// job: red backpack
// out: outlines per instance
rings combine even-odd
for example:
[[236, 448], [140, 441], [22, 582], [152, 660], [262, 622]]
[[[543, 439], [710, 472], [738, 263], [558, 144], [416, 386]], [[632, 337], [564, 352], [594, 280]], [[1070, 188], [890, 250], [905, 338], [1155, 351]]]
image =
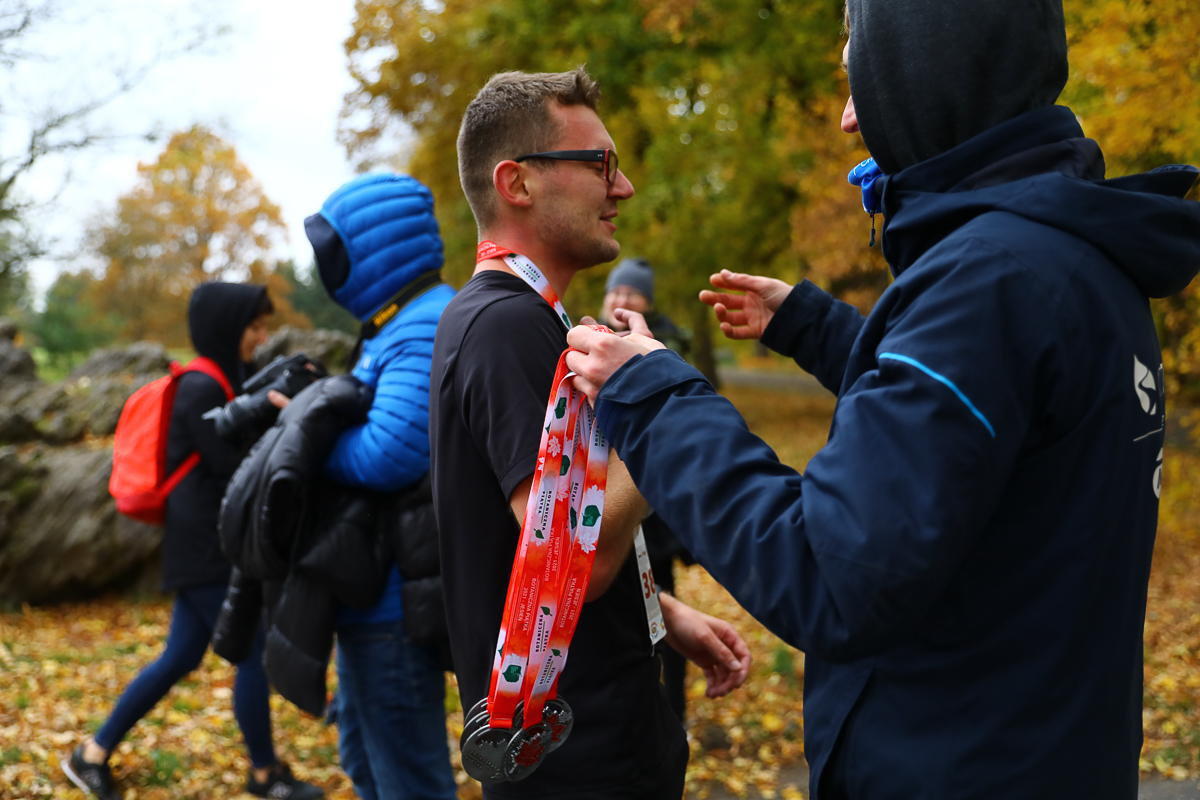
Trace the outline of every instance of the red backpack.
[[124, 405], [115, 433], [113, 455], [113, 469], [108, 487], [119, 512], [136, 520], [156, 524], [163, 524], [167, 496], [201, 459], [198, 452], [192, 453], [170, 476], [166, 475], [168, 431], [180, 376], [187, 372], [202, 372], [221, 384], [228, 401], [234, 397], [230, 383], [218, 365], [207, 357], [198, 357], [185, 366], [172, 361], [169, 375], [152, 382], [133, 393]]

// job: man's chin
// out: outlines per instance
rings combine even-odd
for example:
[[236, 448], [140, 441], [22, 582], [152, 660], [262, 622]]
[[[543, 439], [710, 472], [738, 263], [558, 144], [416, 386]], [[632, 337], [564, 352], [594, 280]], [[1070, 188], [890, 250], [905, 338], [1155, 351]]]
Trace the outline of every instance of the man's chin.
[[580, 252], [580, 262], [586, 263], [586, 269], [616, 260], [620, 253], [620, 244], [614, 240], [610, 240], [590, 243], [586, 248], [586, 253]]
[[620, 255], [621, 245], [614, 239], [609, 239], [600, 243], [597, 248], [598, 259], [597, 264], [607, 263], [614, 260]]

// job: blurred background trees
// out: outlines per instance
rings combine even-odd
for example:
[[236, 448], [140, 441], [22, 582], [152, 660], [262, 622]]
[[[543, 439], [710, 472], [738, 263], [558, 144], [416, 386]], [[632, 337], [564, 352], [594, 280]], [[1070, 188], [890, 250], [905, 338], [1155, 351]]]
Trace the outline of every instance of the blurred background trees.
[[[455, 144], [458, 122], [468, 102], [492, 74], [505, 70], [560, 71], [585, 63], [604, 91], [600, 108], [638, 195], [623, 206], [619, 223], [622, 255], [648, 257], [657, 270], [659, 305], [707, 339], [707, 316], [693, 299], [711, 272], [725, 266], [795, 281], [806, 277], [867, 312], [891, 279], [878, 248], [868, 249], [869, 225], [856, 190], [844, 182], [848, 170], [867, 155], [859, 137], [843, 135], [837, 126], [848, 90], [840, 65], [842, 0], [776, 0], [749, 4], [732, 0], [612, 0], [580, 6], [565, 0], [451, 0], [437, 5], [408, 0], [362, 0], [346, 51], [358, 89], [346, 98], [341, 131], [347, 150], [365, 166], [395, 161], [395, 132], [411, 129], [417, 135], [406, 167], [433, 189], [446, 242], [447, 274], [461, 285], [474, 265], [475, 227], [458, 185]], [[1073, 72], [1064, 99], [1106, 151], [1111, 177], [1169, 162], [1200, 162], [1200, 6], [1192, 0], [1066, 0]], [[1170, 373], [1178, 383], [1200, 373], [1200, 301], [1193, 290], [1156, 305]], [[576, 315], [597, 310], [606, 267], [579, 280], [568, 304]]]
[[205, 280], [249, 280], [267, 285], [276, 308], [270, 326], [312, 327], [308, 314], [293, 307], [289, 298], [299, 288], [307, 307], [326, 321], [347, 325], [336, 317], [339, 309], [324, 296], [323, 289], [300, 280], [290, 262], [278, 269], [271, 252], [274, 242], [286, 234], [278, 207], [268, 198], [232, 146], [201, 125], [174, 134], [156, 161], [138, 165], [139, 180], [130, 191], [118, 199], [115, 211], [90, 233], [91, 247], [104, 266], [97, 274], [87, 271], [62, 273], [47, 293], [43, 309], [26, 328], [51, 360], [76, 359], [96, 347], [110, 343], [155, 340], [175, 349], [188, 347], [187, 306], [192, 289]]
[[[1200, 163], [1200, 5], [1191, 0], [1068, 0], [1066, 6], [1071, 49], [1071, 82], [1063, 98], [1081, 116], [1086, 132], [1100, 142], [1106, 155], [1109, 177], [1152, 169], [1167, 163]], [[1170, 396], [1185, 396], [1193, 404], [1200, 401], [1200, 289], [1195, 281], [1184, 292], [1154, 303]], [[1193, 187], [1191, 199], [1200, 199], [1200, 189]]]
[[159, 64], [193, 51], [226, 31], [208, 22], [190, 30], [174, 29], [170, 42], [155, 49], [155, 55], [139, 60], [88, 64], [86, 76], [75, 76], [67, 87], [53, 85], [53, 78], [38, 87], [33, 99], [22, 99], [21, 67], [47, 64], [48, 58], [37, 47], [69, 4], [69, 0], [6, 0], [0, 4], [0, 76], [6, 80], [0, 104], [0, 315], [27, 316], [31, 307], [29, 267], [33, 261], [50, 255], [55, 243], [41, 231], [34, 217], [45, 206], [30, 199], [22, 187], [42, 164], [124, 140], [139, 138], [154, 141], [155, 131], [112, 130], [97, 121], [98, 112], [139, 86]]
[[[361, 168], [401, 166], [432, 187], [446, 244], [446, 276], [457, 286], [469, 277], [474, 261], [475, 225], [458, 183], [455, 138], [464, 107], [491, 75], [504, 70], [561, 71], [585, 63], [604, 89], [601, 110], [638, 194], [620, 210], [621, 255], [647, 257], [657, 269], [659, 307], [694, 331], [701, 368], [712, 374], [709, 315], [693, 298], [711, 273], [725, 266], [796, 281], [806, 277], [867, 312], [891, 280], [879, 248], [867, 248], [870, 224], [845, 173], [867, 155], [860, 138], [840, 133], [838, 123], [848, 89], [840, 64], [842, 0], [602, 0], [582, 7], [566, 0], [455, 0], [434, 4], [410, 0], [360, 0], [345, 53], [356, 88], [344, 101], [339, 137]], [[174, 135], [156, 162], [140, 165], [138, 186], [119, 199], [115, 214], [94, 229], [92, 245], [102, 264], [93, 274], [75, 271], [55, 284], [31, 333], [51, 352], [148, 337], [174, 345], [184, 342], [187, 292], [200, 280], [219, 277], [266, 280], [281, 308], [275, 320], [355, 331], [357, 323], [329, 301], [310, 266], [272, 262], [270, 243], [285, 234], [278, 211], [229, 144], [199, 125]], [[1167, 163], [1200, 163], [1200, 7], [1192, 0], [1066, 0], [1072, 71], [1064, 99], [1106, 151], [1110, 178]], [[1154, 303], [1172, 389], [1200, 395], [1200, 289]], [[0, 309], [27, 302], [21, 263], [37, 245], [36, 237], [5, 221], [21, 211], [4, 203], [22, 161], [0, 160]], [[20, 4], [0, 13], [0, 69], [25, 26], [37, 23], [38, 8]], [[607, 266], [580, 277], [567, 304], [575, 317], [598, 310]], [[55, 147], [82, 142], [66, 136]]]
[[191, 292], [201, 281], [218, 279], [249, 280], [267, 283], [277, 308], [272, 323], [309, 325], [307, 319], [296, 313], [287, 300], [292, 284], [274, 272], [271, 251], [273, 242], [286, 234], [278, 206], [271, 202], [231, 146], [209, 130], [199, 125], [173, 135], [156, 162], [140, 164], [138, 184], [118, 201], [115, 217], [94, 230], [94, 247], [105, 263], [103, 274], [87, 293], [100, 317], [117, 322], [116, 337], [129, 341], [152, 339], [177, 348], [188, 344], [186, 309]]

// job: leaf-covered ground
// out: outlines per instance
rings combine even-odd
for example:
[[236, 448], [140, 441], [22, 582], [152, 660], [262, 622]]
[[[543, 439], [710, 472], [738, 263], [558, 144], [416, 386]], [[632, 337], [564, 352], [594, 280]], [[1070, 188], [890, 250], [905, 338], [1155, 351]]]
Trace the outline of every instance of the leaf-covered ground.
[[[168, 628], [171, 607], [166, 599], [112, 597], [86, 603], [0, 611], [0, 800], [41, 796], [82, 799], [61, 774], [60, 759], [101, 723], [122, 688], [159, 652]], [[687, 796], [704, 798], [715, 785], [739, 795], [752, 789], [766, 797], [794, 798], [806, 795], [806, 787], [778, 780], [779, 769], [803, 761], [802, 701], [803, 657], [757, 625], [699, 566], [678, 572], [678, 594], [693, 605], [734, 622], [750, 645], [754, 660], [749, 683], [726, 699], [707, 700], [698, 671], [690, 674], [688, 727], [692, 743]], [[1147, 613], [1143, 771], [1177, 778], [1200, 777], [1200, 559], [1200, 495], [1197, 491], [1198, 456], [1167, 450], [1160, 530]], [[210, 652], [200, 669], [179, 685], [132, 732], [113, 757], [114, 771], [127, 798], [230, 797], [240, 794], [247, 765], [231, 706], [232, 668]], [[801, 468], [825, 441], [832, 400], [733, 388], [728, 393], [756, 432], [774, 445], [782, 460]], [[337, 731], [303, 714], [275, 695], [272, 702], [277, 751], [300, 775], [325, 787], [331, 799], [352, 800], [353, 787], [337, 766]], [[457, 739], [463, 724], [452, 679], [448, 684], [448, 732], [457, 769]], [[479, 798], [479, 787], [459, 771], [462, 798]]]

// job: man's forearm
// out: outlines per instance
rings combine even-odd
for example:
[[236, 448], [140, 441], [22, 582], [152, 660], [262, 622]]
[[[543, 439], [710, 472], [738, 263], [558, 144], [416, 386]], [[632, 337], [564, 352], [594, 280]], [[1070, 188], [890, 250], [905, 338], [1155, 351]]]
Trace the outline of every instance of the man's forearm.
[[649, 506], [636, 488], [624, 464], [614, 452], [610, 453], [604, 508], [596, 555], [585, 601], [595, 600], [605, 593], [628, 557], [638, 527], [649, 510]]

